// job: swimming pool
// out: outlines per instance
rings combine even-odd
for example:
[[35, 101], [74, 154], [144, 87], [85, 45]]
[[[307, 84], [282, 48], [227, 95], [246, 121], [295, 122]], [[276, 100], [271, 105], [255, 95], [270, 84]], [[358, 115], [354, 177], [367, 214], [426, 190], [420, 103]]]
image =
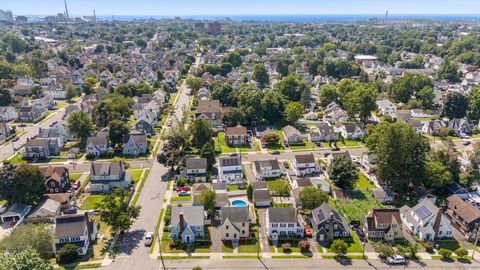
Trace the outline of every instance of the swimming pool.
[[247, 207], [247, 203], [245, 201], [241, 200], [235, 200], [231, 202], [231, 205], [235, 207]]

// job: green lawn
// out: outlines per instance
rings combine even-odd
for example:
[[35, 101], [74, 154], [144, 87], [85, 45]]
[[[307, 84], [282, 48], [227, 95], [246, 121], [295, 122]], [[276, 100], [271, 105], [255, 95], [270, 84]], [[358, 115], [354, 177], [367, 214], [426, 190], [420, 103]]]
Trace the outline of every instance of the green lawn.
[[190, 195], [186, 196], [175, 196], [171, 198], [172, 203], [173, 202], [184, 201], [190, 201], [192, 200], [192, 196]]
[[79, 180], [79, 179], [82, 175], [82, 173], [71, 173], [69, 174], [70, 180], [70, 182], [74, 183], [75, 182]]
[[363, 222], [368, 212], [375, 208], [385, 208], [378, 200], [376, 200], [373, 196], [369, 190], [352, 190], [351, 193], [352, 200], [337, 200], [337, 208], [342, 211], [346, 214], [349, 221], [355, 220], [358, 221]]
[[105, 196], [106, 195], [90, 195], [86, 197], [82, 204], [80, 208], [81, 210], [85, 210], [98, 209], [99, 206]]
[[135, 183], [140, 180], [141, 175], [143, 171], [143, 169], [135, 169], [133, 170], [127, 170], [127, 172], [131, 172], [132, 174], [132, 178]]
[[[351, 231], [350, 232], [350, 237], [341, 239], [344, 240], [348, 245], [348, 253], [358, 253], [362, 252], [362, 247], [358, 239], [355, 234]], [[332, 252], [332, 250], [330, 248], [330, 246], [327, 247], [327, 252]]]
[[357, 181], [355, 182], [354, 187], [356, 189], [374, 189], [375, 187], [375, 185], [370, 182], [363, 173], [359, 172], [358, 175], [359, 176]]

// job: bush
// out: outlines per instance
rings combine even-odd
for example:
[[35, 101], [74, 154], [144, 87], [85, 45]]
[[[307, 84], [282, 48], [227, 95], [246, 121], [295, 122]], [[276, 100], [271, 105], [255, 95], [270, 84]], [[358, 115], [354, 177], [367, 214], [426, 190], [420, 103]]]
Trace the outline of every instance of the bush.
[[57, 262], [61, 264], [66, 264], [74, 262], [78, 259], [78, 255], [77, 246], [74, 244], [65, 244], [59, 251], [57, 254]]
[[310, 250], [310, 244], [308, 240], [303, 240], [298, 243], [298, 247], [303, 251], [306, 251]]
[[289, 243], [285, 243], [281, 245], [281, 246], [284, 251], [292, 249], [291, 248], [291, 244]]
[[444, 261], [445, 260], [451, 259], [452, 253], [452, 251], [445, 249], [440, 249], [438, 252], [438, 253]]
[[455, 253], [458, 257], [463, 258], [468, 255], [468, 251], [464, 248], [463, 247], [459, 247], [456, 251], [455, 249]]
[[435, 245], [431, 242], [424, 242], [423, 245], [427, 252], [433, 252], [434, 246]]

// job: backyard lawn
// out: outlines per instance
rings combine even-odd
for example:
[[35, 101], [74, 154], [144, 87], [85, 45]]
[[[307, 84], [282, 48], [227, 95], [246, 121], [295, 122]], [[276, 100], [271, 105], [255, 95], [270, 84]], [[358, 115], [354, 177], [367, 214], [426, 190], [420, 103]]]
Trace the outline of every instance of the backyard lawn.
[[375, 187], [375, 185], [370, 182], [370, 181], [363, 173], [359, 172], [358, 175], [359, 176], [357, 181], [355, 182], [354, 187], [356, 189], [374, 189]]
[[98, 209], [105, 195], [90, 195], [86, 197], [82, 204], [80, 208], [81, 210], [85, 210]]
[[371, 209], [378, 208], [384, 208], [382, 204], [377, 200], [374, 197], [369, 190], [351, 190], [351, 200], [337, 200], [337, 208], [342, 211], [347, 215], [348, 221], [352, 221], [354, 220], [362, 222], [364, 221], [365, 217]]

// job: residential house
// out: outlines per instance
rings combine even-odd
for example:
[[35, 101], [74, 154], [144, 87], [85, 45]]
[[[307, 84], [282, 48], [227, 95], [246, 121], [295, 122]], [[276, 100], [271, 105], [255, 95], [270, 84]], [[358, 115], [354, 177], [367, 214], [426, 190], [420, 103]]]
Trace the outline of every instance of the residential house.
[[332, 241], [336, 238], [347, 237], [350, 235], [350, 228], [344, 218], [325, 201], [322, 205], [312, 210], [312, 215], [311, 222], [318, 242], [328, 241]]
[[392, 191], [387, 188], [375, 188], [377, 189], [372, 189], [372, 192], [374, 196], [380, 203], [385, 204], [389, 204], [393, 203], [394, 197], [394, 195]]
[[268, 207], [271, 205], [271, 201], [270, 192], [268, 189], [254, 189], [253, 192], [252, 197], [255, 207]]
[[382, 239], [387, 241], [391, 241], [403, 238], [402, 227], [402, 222], [399, 209], [374, 209], [368, 213], [364, 226], [364, 230], [368, 239]]
[[462, 134], [460, 133], [467, 134], [471, 134], [474, 127], [474, 125], [471, 120], [470, 120], [466, 118], [457, 118], [450, 120], [447, 127], [452, 130], [457, 134]]
[[227, 127], [225, 131], [225, 143], [230, 146], [238, 147], [248, 145], [248, 138], [247, 131], [246, 127], [244, 127], [240, 125], [239, 125], [235, 127]]
[[126, 172], [123, 164], [120, 160], [115, 162], [93, 163], [92, 162], [90, 172], [90, 185], [92, 193], [107, 193], [111, 192], [115, 188], [129, 188], [132, 182], [132, 175], [130, 172]]
[[25, 147], [24, 158], [29, 159], [43, 159], [59, 155], [59, 149], [58, 144], [53, 141], [49, 139], [36, 138], [30, 140], [25, 143]]
[[42, 116], [43, 112], [37, 108], [32, 106], [23, 106], [25, 107], [20, 107], [18, 111], [18, 121], [21, 122], [35, 122], [33, 121], [41, 116]]
[[450, 222], [440, 209], [431, 201], [427, 198], [425, 198], [412, 208], [406, 205], [400, 208], [400, 213], [403, 223], [414, 235], [418, 236], [421, 241], [433, 241], [438, 238], [453, 237], [452, 230], [450, 226]]
[[218, 158], [218, 176], [220, 181], [230, 183], [228, 184], [243, 183], [244, 180], [243, 177], [241, 158], [237, 156], [238, 157], [222, 157]]
[[250, 223], [249, 214], [249, 207], [236, 207], [230, 206], [228, 207], [222, 207], [220, 211], [221, 223], [220, 232], [220, 236], [221, 240], [226, 240], [237, 241], [241, 239], [249, 237], [249, 221]]
[[105, 154], [110, 149], [109, 145], [109, 141], [106, 133], [102, 132], [99, 133], [98, 132], [95, 136], [87, 138], [86, 150], [86, 154], [93, 157], [97, 158]]
[[397, 110], [396, 106], [389, 100], [387, 99], [381, 99], [383, 100], [378, 100], [376, 103], [380, 114], [383, 115], [389, 115], [393, 117], [396, 116]]
[[77, 246], [77, 250], [79, 255], [84, 255], [86, 254], [91, 243], [96, 240], [97, 230], [97, 225], [93, 221], [89, 219], [88, 214], [80, 214], [57, 216], [55, 220], [55, 237], [54, 241], [55, 247], [55, 253], [59, 254], [58, 253], [63, 246], [67, 244], [73, 244]]
[[122, 153], [124, 155], [130, 156], [134, 156], [145, 155], [147, 152], [147, 137], [145, 134], [137, 133], [131, 133], [126, 135], [125, 135], [123, 139], [124, 141]]
[[215, 128], [220, 129], [222, 124], [222, 109], [219, 100], [201, 100], [198, 102], [197, 111], [194, 118], [205, 119], [211, 122], [211, 128]]
[[313, 155], [314, 154], [304, 154], [302, 155], [295, 155], [292, 159], [293, 170], [297, 176], [301, 176], [315, 174], [320, 173], [321, 170], [319, 165], [317, 164]]
[[8, 122], [13, 120], [18, 119], [18, 114], [16, 110], [13, 106], [1, 106], [0, 109], [0, 120]]
[[288, 143], [298, 143], [303, 141], [303, 137], [299, 130], [298, 130], [294, 127], [289, 125], [282, 128], [282, 132], [285, 139]]
[[197, 238], [203, 238], [205, 234], [204, 230], [206, 217], [205, 213], [204, 206], [183, 206], [181, 207], [176, 205], [172, 207], [171, 218], [171, 223], [169, 239], [177, 239], [184, 243], [188, 243], [187, 244], [195, 242]]
[[183, 171], [183, 176], [189, 179], [190, 183], [206, 182], [207, 178], [207, 159], [205, 158], [187, 158], [185, 164], [185, 168]]
[[51, 199], [47, 199], [42, 202], [30, 213], [26, 219], [27, 222], [36, 222], [34, 223], [42, 222], [54, 223], [56, 217], [60, 214], [61, 210], [61, 203]]
[[451, 220], [451, 226], [461, 232], [465, 238], [471, 240], [475, 239], [480, 221], [480, 210], [471, 204], [466, 202], [456, 195], [453, 195], [447, 198], [447, 205], [448, 209], [446, 212], [447, 217]]
[[266, 215], [266, 230], [267, 236], [272, 238], [274, 241], [282, 238], [291, 237], [303, 237], [304, 232], [303, 228], [298, 221], [297, 210], [294, 208], [268, 208]]
[[365, 134], [363, 128], [364, 127], [360, 124], [352, 123], [347, 123], [343, 124], [339, 124], [335, 125], [334, 130], [336, 132], [340, 134], [343, 138], [353, 140], [357, 140], [361, 139], [364, 135]]
[[57, 167], [50, 166], [46, 167], [40, 167], [40, 170], [44, 176], [45, 180], [45, 185], [47, 188], [47, 193], [62, 193], [67, 191], [70, 185], [69, 170], [64, 167]]
[[273, 160], [255, 161], [254, 161], [252, 165], [252, 171], [254, 175], [257, 179], [273, 178], [277, 178], [279, 177], [283, 174], [283, 170], [280, 168], [280, 164], [277, 159]]

